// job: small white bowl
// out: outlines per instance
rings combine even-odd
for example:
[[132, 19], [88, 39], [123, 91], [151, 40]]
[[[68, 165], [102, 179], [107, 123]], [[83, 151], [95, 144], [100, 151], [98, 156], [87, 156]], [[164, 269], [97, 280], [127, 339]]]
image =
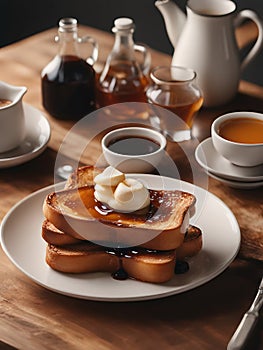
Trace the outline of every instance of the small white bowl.
[[254, 144], [234, 142], [226, 139], [219, 135], [219, 130], [222, 123], [228, 121], [232, 119], [247, 118], [263, 120], [263, 114], [247, 111], [240, 112], [234, 112], [223, 115], [219, 117], [212, 123], [211, 130], [212, 141], [214, 146], [218, 153], [235, 165], [246, 167], [250, 167], [259, 165], [263, 163], [263, 143], [258, 143]]
[[[140, 127], [125, 127], [111, 131], [104, 136], [101, 142], [103, 153], [105, 158], [109, 165], [110, 165], [124, 173], [147, 173], [153, 171], [154, 168], [156, 168], [164, 155], [166, 144], [166, 139], [163, 135], [156, 131], [148, 128]], [[153, 152], [144, 154], [132, 155], [117, 153], [109, 149], [111, 142], [115, 140], [119, 140], [128, 137], [144, 138], [151, 140], [159, 145], [158, 149]]]

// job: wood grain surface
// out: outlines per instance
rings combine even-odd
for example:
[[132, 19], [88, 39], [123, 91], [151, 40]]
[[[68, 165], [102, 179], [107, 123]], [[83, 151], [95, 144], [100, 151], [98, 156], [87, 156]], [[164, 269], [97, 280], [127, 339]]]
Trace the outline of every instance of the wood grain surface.
[[[158, 300], [133, 303], [102, 303], [75, 299], [54, 293], [37, 285], [18, 270], [0, 249], [0, 276], [1, 280], [0, 297], [0, 349], [9, 349], [13, 347], [21, 349], [92, 349], [96, 350], [139, 349], [221, 350], [225, 348], [238, 323], [254, 297], [262, 272], [263, 250], [263, 189], [247, 190], [233, 189], [211, 178], [207, 179], [202, 169], [195, 163], [198, 172], [200, 185], [206, 188], [224, 201], [234, 213], [241, 228], [242, 240], [239, 256], [224, 273], [203, 286], [176, 296]], [[0, 52], [1, 79], [11, 84], [28, 86], [28, 91], [24, 98], [25, 102], [43, 111], [51, 124], [52, 134], [47, 150], [39, 157], [29, 162], [13, 168], [0, 169], [0, 221], [11, 207], [30, 193], [54, 182], [54, 169], [57, 153], [64, 138], [74, 123], [55, 120], [45, 112], [41, 104], [40, 73], [42, 69], [56, 53], [57, 49], [53, 41], [56, 32], [54, 28], [4, 48]], [[247, 110], [263, 112], [263, 88], [247, 82], [241, 82], [239, 92], [235, 99], [228, 105], [213, 109], [202, 109], [196, 118], [194, 128], [195, 135], [200, 141], [209, 136], [211, 122], [220, 114], [235, 110]], [[96, 38], [100, 46], [99, 61], [96, 65], [96, 71], [100, 71], [113, 42], [113, 35], [88, 27], [81, 27], [81, 31]], [[187, 169], [185, 157], [175, 144], [169, 142], [168, 151], [180, 170], [183, 179], [191, 181], [191, 174]], [[74, 162], [75, 154], [71, 142], [75, 145], [83, 136], [81, 132], [76, 132], [70, 140], [62, 157], [65, 163]], [[246, 348], [258, 350], [263, 348], [262, 318], [252, 338]], [[243, 46], [256, 35], [255, 28], [249, 25], [249, 30], [238, 31], [238, 45]], [[152, 66], [170, 63], [171, 57], [152, 50]], [[84, 161], [93, 163], [100, 151], [99, 140], [94, 140], [92, 152]], [[188, 148], [191, 161], [195, 162], [193, 154], [196, 144], [189, 143]]]

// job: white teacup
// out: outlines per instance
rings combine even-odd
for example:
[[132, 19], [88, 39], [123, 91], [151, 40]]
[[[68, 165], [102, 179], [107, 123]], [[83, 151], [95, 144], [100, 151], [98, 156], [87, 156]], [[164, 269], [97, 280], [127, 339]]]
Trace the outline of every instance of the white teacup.
[[25, 119], [23, 106], [22, 99], [28, 88], [24, 87], [14, 86], [1, 81], [0, 82], [0, 153], [6, 152], [10, 150], [19, 146], [23, 140], [25, 136]]
[[[235, 165], [246, 167], [250, 167], [259, 165], [263, 163], [263, 114], [247, 111], [243, 111], [241, 112], [234, 112], [222, 115], [213, 122], [211, 128], [212, 141], [214, 146], [218, 153]], [[255, 125], [251, 128], [251, 123]], [[256, 133], [253, 133], [253, 128]]]
[[146, 173], [150, 172], [157, 167], [164, 155], [166, 144], [166, 139], [163, 135], [156, 131], [148, 128], [140, 127], [125, 127], [111, 131], [104, 136], [101, 143], [104, 156], [108, 164], [116, 168], [124, 173]]

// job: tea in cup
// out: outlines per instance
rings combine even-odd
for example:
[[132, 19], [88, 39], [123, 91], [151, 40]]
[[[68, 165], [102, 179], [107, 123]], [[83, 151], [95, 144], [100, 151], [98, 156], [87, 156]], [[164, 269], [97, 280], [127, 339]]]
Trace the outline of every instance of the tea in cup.
[[223, 115], [217, 118], [213, 123], [211, 127], [212, 142], [218, 153], [235, 165], [246, 167], [250, 167], [259, 165], [263, 163], [263, 114], [259, 113], [242, 111], [243, 112], [234, 112]]
[[[162, 123], [166, 129], [170, 129], [168, 133], [172, 134], [173, 141], [182, 141], [191, 139], [191, 130], [194, 117], [201, 107], [203, 103], [202, 93], [196, 83], [196, 73], [192, 69], [176, 66], [160, 66], [155, 68], [151, 71], [150, 76], [154, 84], [148, 88], [147, 93], [148, 102], [157, 107], [162, 107], [171, 112], [180, 119], [176, 126], [169, 127], [169, 123], [167, 120], [167, 114], [161, 112], [161, 108], [156, 108], [155, 110]], [[172, 126], [175, 123], [171, 123]]]
[[23, 140], [25, 136], [25, 119], [23, 106], [22, 99], [28, 88], [24, 87], [14, 86], [1, 81], [0, 82], [0, 153], [6, 152], [19, 146]]

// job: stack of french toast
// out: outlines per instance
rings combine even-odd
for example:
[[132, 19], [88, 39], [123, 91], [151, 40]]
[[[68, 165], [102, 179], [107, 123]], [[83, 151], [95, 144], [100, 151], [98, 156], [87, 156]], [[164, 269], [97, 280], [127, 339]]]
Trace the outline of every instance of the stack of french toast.
[[98, 201], [94, 195], [96, 186], [94, 180], [106, 170], [89, 166], [85, 166], [77, 169], [73, 172], [67, 181], [64, 189], [50, 194], [44, 199], [43, 210], [45, 218], [42, 225], [42, 237], [47, 242], [46, 253], [46, 262], [53, 269], [61, 272], [70, 273], [109, 272], [114, 278], [119, 279], [133, 278], [144, 282], [161, 283], [168, 281], [174, 276], [176, 265], [187, 258], [197, 254], [202, 248], [202, 233], [200, 228], [189, 225], [189, 213], [194, 207], [196, 199], [193, 194], [176, 190], [159, 190], [149, 189], [149, 204], [146, 208], [131, 212], [117, 211]]

